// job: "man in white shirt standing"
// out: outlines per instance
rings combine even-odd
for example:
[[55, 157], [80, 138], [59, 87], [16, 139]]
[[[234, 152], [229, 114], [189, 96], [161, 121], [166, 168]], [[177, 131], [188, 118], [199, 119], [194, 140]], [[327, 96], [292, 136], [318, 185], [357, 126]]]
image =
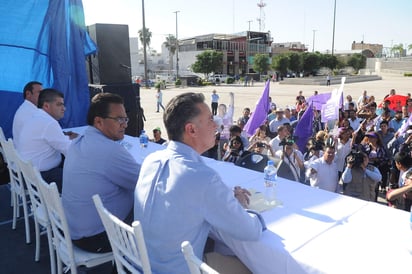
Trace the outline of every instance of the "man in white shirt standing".
[[335, 144], [331, 141], [327, 141], [325, 147], [323, 157], [319, 158], [311, 163], [309, 171], [310, 185], [314, 187], [333, 192], [337, 192], [338, 188], [338, 170], [336, 162], [334, 161], [335, 153]]
[[58, 122], [64, 115], [65, 110], [64, 101], [64, 97], [62, 93], [54, 89], [45, 89], [40, 92], [38, 99], [38, 105], [39, 109], [30, 117], [29, 116], [20, 131], [19, 143], [17, 149], [21, 156], [24, 160], [31, 161], [33, 165], [39, 169], [43, 178], [47, 182], [56, 182], [60, 192], [62, 187], [62, 175], [63, 167], [62, 154], [65, 155], [71, 143], [71, 139], [76, 138], [78, 134], [72, 133], [68, 136], [64, 134], [62, 129]]
[[42, 83], [35, 81], [31, 81], [24, 86], [23, 93], [24, 101], [19, 107], [16, 112], [14, 116], [12, 129], [13, 139], [16, 147], [19, 140], [19, 134], [22, 127], [25, 121], [30, 117], [38, 110], [37, 105], [40, 92], [43, 88]]

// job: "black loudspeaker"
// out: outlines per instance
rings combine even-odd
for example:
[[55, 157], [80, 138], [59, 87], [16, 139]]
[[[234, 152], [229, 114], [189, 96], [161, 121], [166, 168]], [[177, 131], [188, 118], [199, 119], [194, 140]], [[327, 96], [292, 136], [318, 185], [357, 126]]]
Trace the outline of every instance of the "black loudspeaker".
[[104, 24], [95, 24], [87, 27], [90, 36], [97, 45], [97, 52], [95, 55], [91, 55], [87, 58], [86, 67], [88, 74], [90, 84], [106, 85], [117, 84], [124, 84], [131, 83], [131, 64], [130, 55], [129, 34], [128, 25]]
[[128, 126], [126, 129], [126, 134], [135, 137], [140, 135], [141, 131], [144, 127], [144, 123], [145, 119], [143, 111], [140, 104], [140, 86], [137, 84], [128, 83], [130, 84], [96, 85], [89, 85], [90, 97], [91, 98], [98, 93], [103, 92], [113, 93], [120, 95], [123, 99], [126, 112], [129, 119]]

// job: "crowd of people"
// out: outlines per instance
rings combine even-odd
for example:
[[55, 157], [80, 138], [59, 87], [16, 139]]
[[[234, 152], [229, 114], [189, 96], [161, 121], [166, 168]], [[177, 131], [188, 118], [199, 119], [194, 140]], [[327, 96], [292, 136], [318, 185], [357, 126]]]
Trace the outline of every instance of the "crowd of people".
[[[392, 88], [379, 105], [374, 96], [369, 96], [366, 89], [356, 102], [351, 95], [347, 95], [339, 111], [339, 118], [333, 121], [323, 122], [320, 110], [315, 108], [307, 111], [313, 111], [312, 134], [303, 150], [296, 143], [299, 137], [294, 134], [295, 129], [309, 105], [301, 90], [296, 97], [296, 101], [285, 107], [278, 106], [270, 99], [271, 108], [267, 115], [266, 120], [258, 127], [253, 135], [248, 135], [243, 129], [251, 115], [250, 107], [244, 108], [242, 116], [229, 125], [225, 124], [229, 129], [229, 136], [220, 134], [224, 128], [218, 125], [216, 133], [217, 140], [214, 147], [206, 152], [204, 156], [235, 163], [239, 162], [250, 153], [259, 153], [273, 159], [278, 166], [279, 176], [329, 191], [338, 192], [369, 201], [377, 201], [379, 195], [386, 196], [389, 205], [409, 211], [411, 205], [408, 196], [408, 182], [405, 177], [410, 165], [402, 169], [397, 159], [401, 159], [403, 163], [409, 163], [411, 158], [412, 127], [409, 118], [412, 113], [412, 99], [409, 94], [405, 94], [404, 100], [391, 101], [391, 96], [396, 96], [396, 91]], [[220, 104], [218, 108], [226, 108], [225, 104]], [[402, 195], [392, 194], [395, 189], [397, 194], [401, 191]], [[319, 95], [316, 90], [312, 96]], [[216, 96], [215, 90], [212, 96]]]
[[[244, 108], [241, 117], [234, 121], [234, 94], [230, 93], [229, 105], [218, 103], [219, 97], [214, 90], [211, 96], [211, 108], [207, 105], [204, 95], [199, 93], [182, 93], [170, 100], [164, 108], [163, 121], [167, 131], [168, 141], [162, 138], [160, 128], [154, 128], [152, 141], [168, 147], [147, 156], [141, 166], [121, 144], [129, 120], [121, 96], [109, 93], [99, 93], [92, 98], [87, 116], [88, 126], [83, 135], [63, 131], [58, 122], [65, 114], [64, 95], [57, 90], [43, 87], [40, 82], [30, 82], [23, 89], [24, 102], [16, 112], [13, 123], [13, 139], [17, 150], [23, 159], [32, 162], [46, 182], [57, 182], [74, 245], [89, 252], [106, 252], [112, 249], [92, 200], [93, 194], [99, 194], [105, 207], [120, 219], [129, 224], [135, 219], [141, 222], [153, 271], [157, 273], [189, 273], [179, 247], [183, 240], [189, 240], [197, 256], [201, 257], [208, 237], [225, 244], [229, 238], [233, 241], [258, 241], [266, 227], [263, 219], [258, 213], [246, 210], [250, 193], [240, 187], [230, 190], [216, 172], [205, 164], [201, 155], [236, 164], [250, 153], [262, 154], [278, 163], [279, 176], [329, 191], [338, 192], [369, 201], [375, 201], [380, 193], [386, 193], [390, 206], [408, 210], [412, 203], [412, 126], [408, 122], [412, 111], [412, 99], [408, 98], [405, 103], [392, 106], [389, 98], [396, 93], [392, 89], [379, 108], [373, 96], [368, 96], [366, 90], [356, 103], [349, 94], [340, 110], [340, 116], [332, 127], [322, 121], [320, 111], [309, 107], [301, 91], [293, 105], [282, 108], [270, 100], [270, 110], [264, 123], [250, 136], [243, 130], [252, 115], [249, 107]], [[294, 131], [305, 111], [314, 111], [312, 135], [304, 149], [299, 149]], [[157, 106], [163, 108], [159, 94]]]

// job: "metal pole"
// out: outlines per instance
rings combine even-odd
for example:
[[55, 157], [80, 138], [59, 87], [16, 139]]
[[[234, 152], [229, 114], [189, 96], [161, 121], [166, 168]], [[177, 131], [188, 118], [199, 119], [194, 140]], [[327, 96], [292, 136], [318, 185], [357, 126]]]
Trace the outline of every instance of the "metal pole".
[[172, 13], [175, 13], [176, 17], [176, 81], [179, 77], [179, 59], [178, 55], [179, 51], [178, 32], [178, 13], [181, 11], [175, 11]]
[[334, 11], [333, 26], [333, 31], [332, 46], [332, 57], [334, 54], [334, 48], [335, 32], [335, 28], [336, 12], [336, 0], [334, 0]]
[[246, 40], [246, 74], [249, 73], [249, 53], [250, 55], [249, 49], [249, 45], [250, 29], [250, 24], [252, 21], [253, 20], [249, 20], [248, 22], [247, 20], [249, 28], [247, 33]]
[[313, 39], [312, 52], [314, 52], [315, 44], [315, 34], [317, 30], [313, 30]]
[[144, 59], [144, 69], [145, 87], [148, 88], [149, 88], [148, 78], [147, 71], [147, 60], [146, 43], [146, 35], [145, 18], [145, 13], [144, 4], [144, 0], [142, 0], [142, 11], [143, 29], [143, 41]]

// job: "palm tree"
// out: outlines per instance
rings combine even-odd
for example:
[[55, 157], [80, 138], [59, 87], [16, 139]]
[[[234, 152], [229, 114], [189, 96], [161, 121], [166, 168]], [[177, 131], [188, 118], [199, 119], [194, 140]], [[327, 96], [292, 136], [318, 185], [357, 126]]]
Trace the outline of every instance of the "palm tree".
[[177, 40], [175, 36], [170, 34], [166, 37], [166, 41], [164, 43], [165, 47], [168, 49], [169, 53], [169, 70], [173, 70], [173, 58], [175, 54], [177, 47]]
[[[146, 39], [145, 39], [144, 38], [143, 29], [142, 29], [138, 31], [139, 37], [139, 39], [143, 46], [144, 46], [144, 44], [146, 41], [146, 45], [149, 49], [150, 48], [149, 46], [151, 42], [152, 33], [151, 32], [149, 29], [150, 28], [145, 28], [146, 35], [145, 36]], [[144, 39], [145, 41], [144, 43]]]
[[396, 45], [395, 45], [391, 48], [391, 52], [396, 54], [397, 53], [400, 59], [404, 50], [403, 44], [401, 43]]

